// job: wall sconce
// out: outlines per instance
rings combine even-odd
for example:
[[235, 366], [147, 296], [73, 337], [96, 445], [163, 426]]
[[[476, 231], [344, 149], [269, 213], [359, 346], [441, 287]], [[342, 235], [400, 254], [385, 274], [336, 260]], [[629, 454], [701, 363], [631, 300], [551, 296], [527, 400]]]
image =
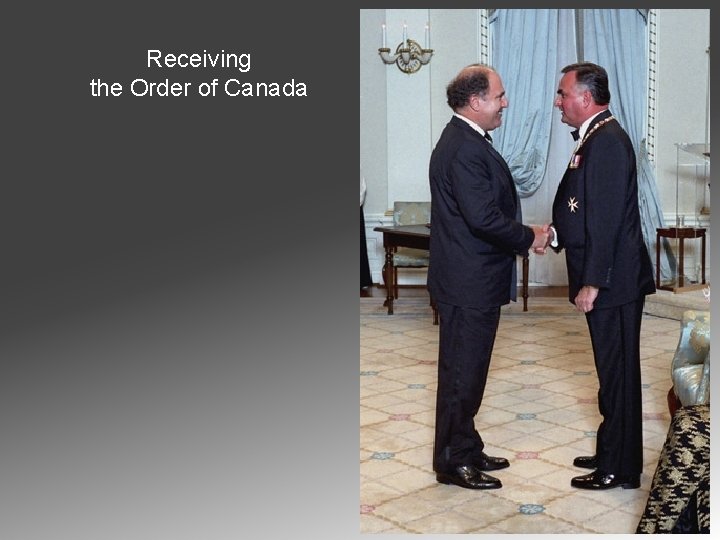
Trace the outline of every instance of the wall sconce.
[[396, 64], [401, 71], [407, 74], [416, 72], [424, 65], [428, 64], [434, 52], [429, 46], [430, 38], [429, 25], [425, 25], [425, 46], [423, 49], [416, 41], [407, 38], [407, 25], [403, 25], [403, 41], [398, 45], [394, 54], [390, 54], [390, 49], [386, 45], [386, 25], [382, 24], [382, 43], [383, 47], [378, 49], [380, 55], [382, 60], [385, 64]]

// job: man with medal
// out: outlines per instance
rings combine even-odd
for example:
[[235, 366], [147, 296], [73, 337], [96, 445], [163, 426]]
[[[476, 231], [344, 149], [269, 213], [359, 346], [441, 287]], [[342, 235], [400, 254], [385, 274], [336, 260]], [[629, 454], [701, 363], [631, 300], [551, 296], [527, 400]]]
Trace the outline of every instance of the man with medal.
[[599, 383], [598, 404], [602, 420], [597, 431], [595, 455], [575, 457], [574, 466], [595, 470], [590, 473], [572, 478], [571, 486], [582, 489], [639, 488], [643, 461], [641, 384], [640, 367], [640, 332], [645, 296], [655, 292], [651, 261], [641, 232], [635, 153], [628, 135], [609, 111], [610, 94], [606, 69], [591, 63], [576, 63], [563, 68], [554, 104], [562, 114], [561, 121], [574, 128], [573, 135], [578, 142], [557, 191], [553, 204], [550, 246], [557, 252], [565, 249], [568, 278], [569, 300], [586, 316]]

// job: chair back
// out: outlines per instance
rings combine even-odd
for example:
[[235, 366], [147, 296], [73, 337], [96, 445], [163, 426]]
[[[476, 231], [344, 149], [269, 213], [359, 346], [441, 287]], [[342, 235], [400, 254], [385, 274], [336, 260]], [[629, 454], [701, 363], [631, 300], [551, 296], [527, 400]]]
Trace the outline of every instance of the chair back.
[[393, 218], [394, 225], [406, 225], [425, 224], [430, 223], [431, 202], [427, 201], [412, 202], [408, 201], [394, 201]]

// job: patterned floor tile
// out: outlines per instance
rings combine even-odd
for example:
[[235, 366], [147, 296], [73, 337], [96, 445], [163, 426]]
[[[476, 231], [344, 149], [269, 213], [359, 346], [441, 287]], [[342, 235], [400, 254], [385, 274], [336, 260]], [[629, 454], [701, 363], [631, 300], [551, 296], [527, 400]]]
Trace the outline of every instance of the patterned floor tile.
[[667, 408], [667, 392], [670, 387], [670, 365], [680, 332], [680, 322], [646, 315], [643, 321], [642, 348], [644, 470], [640, 489], [591, 492], [570, 487], [571, 477], [589, 472], [572, 466], [574, 456], [593, 454], [599, 418], [597, 406], [597, 380], [585, 318], [562, 299], [534, 302], [533, 312], [525, 312], [517, 305], [503, 307], [485, 398], [475, 424], [486, 441], [488, 454], [508, 457], [512, 467], [490, 473], [502, 480], [503, 489], [475, 491], [437, 483], [432, 468], [432, 454], [438, 339], [430, 308], [424, 299], [405, 298], [393, 316], [388, 316], [376, 298], [362, 298], [361, 303], [360, 362], [360, 532], [373, 534], [518, 533], [634, 533], [646, 500], [655, 466], [671, 420]]

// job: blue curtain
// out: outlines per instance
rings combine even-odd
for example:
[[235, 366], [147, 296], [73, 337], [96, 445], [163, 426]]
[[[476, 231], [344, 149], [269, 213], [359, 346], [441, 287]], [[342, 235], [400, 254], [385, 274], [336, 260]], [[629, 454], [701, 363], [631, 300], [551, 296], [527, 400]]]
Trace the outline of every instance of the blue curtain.
[[[654, 171], [647, 154], [644, 135], [647, 116], [647, 97], [646, 10], [628, 9], [600, 9], [596, 10], [584, 10], [584, 60], [596, 63], [604, 67], [608, 73], [611, 94], [610, 109], [621, 125], [626, 129], [635, 148], [637, 158], [639, 203], [644, 239], [655, 268], [656, 261], [656, 229], [665, 225]], [[660, 267], [662, 280], [669, 280], [675, 274], [676, 262], [666, 238], [661, 241]]]
[[493, 26], [492, 38], [493, 66], [501, 76], [510, 104], [503, 114], [503, 125], [493, 133], [494, 143], [506, 160], [513, 175], [520, 197], [528, 197], [537, 191], [543, 179], [547, 161], [556, 81], [559, 68], [556, 64], [558, 35], [558, 10], [540, 9], [530, 9], [515, 10], [499, 9], [494, 11], [488, 22]]

